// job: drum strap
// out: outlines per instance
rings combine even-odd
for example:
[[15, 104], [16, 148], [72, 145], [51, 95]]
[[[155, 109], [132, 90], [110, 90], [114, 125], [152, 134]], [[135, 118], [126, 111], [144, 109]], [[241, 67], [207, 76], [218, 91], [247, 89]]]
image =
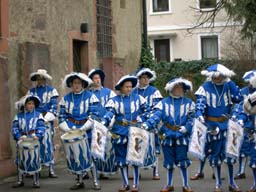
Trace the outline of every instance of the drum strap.
[[77, 120], [73, 119], [75, 118], [68, 117], [67, 119], [71, 122], [78, 125], [82, 125], [89, 119], [85, 118], [87, 119]]
[[123, 126], [136, 126], [137, 125], [137, 121], [135, 120], [131, 121], [125, 120], [123, 121], [115, 121], [115, 124]]
[[174, 126], [171, 125], [166, 123], [165, 125], [164, 123], [164, 126], [173, 131], [178, 131], [179, 130], [179, 126], [176, 125]]
[[205, 116], [207, 117], [205, 119], [209, 121], [218, 122], [225, 122], [227, 119], [228, 121], [227, 117], [224, 116], [218, 117]]
[[32, 131], [24, 132], [23, 131], [22, 135], [30, 135], [36, 132], [35, 130], [30, 130]]

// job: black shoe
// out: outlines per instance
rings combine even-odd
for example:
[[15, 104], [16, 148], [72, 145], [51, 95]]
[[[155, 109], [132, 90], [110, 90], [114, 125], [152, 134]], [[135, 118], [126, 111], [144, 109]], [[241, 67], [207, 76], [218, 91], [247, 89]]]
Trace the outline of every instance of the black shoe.
[[196, 173], [194, 176], [190, 177], [190, 180], [197, 180], [205, 178], [204, 177], [204, 173]]
[[52, 173], [49, 173], [49, 178], [58, 178], [58, 177], [54, 172], [50, 172]]
[[24, 186], [24, 182], [22, 181], [20, 181], [18, 182], [13, 185], [12, 184], [12, 188], [16, 188], [23, 187]]
[[234, 178], [236, 180], [241, 179], [245, 179], [246, 177], [245, 173], [241, 173], [237, 174]]
[[82, 182], [83, 183], [78, 182], [69, 189], [71, 190], [77, 190], [83, 188], [84, 188], [84, 183]]
[[83, 175], [82, 179], [84, 180], [89, 179], [89, 175], [86, 171], [85, 175]]
[[32, 189], [33, 188], [40, 188], [40, 184], [38, 183], [33, 183]]

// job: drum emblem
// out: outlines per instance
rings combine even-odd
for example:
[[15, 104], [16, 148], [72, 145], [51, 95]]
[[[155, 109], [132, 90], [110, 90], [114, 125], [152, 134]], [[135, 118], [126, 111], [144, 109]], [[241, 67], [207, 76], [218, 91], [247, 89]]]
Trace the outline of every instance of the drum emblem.
[[102, 142], [101, 141], [102, 136], [101, 136], [100, 132], [97, 132], [97, 144], [100, 145], [101, 145]]
[[142, 148], [142, 144], [143, 140], [137, 137], [135, 139], [135, 146], [134, 147], [136, 152], [139, 153], [140, 153], [140, 152]]

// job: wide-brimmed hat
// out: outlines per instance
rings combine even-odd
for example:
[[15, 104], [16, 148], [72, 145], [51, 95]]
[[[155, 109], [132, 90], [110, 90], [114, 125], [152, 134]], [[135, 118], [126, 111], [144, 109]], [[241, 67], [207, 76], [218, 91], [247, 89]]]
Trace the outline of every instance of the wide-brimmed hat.
[[75, 78], [79, 78], [83, 83], [83, 87], [86, 88], [92, 83], [92, 81], [88, 76], [83, 73], [79, 72], [73, 72], [65, 76], [64, 80], [63, 81], [63, 86], [66, 87], [70, 88], [72, 83]]
[[52, 80], [52, 78], [47, 72], [45, 69], [38, 69], [37, 71], [30, 74], [30, 80], [32, 81], [36, 81], [37, 80], [36, 77], [39, 76], [44, 78], [48, 80]]
[[40, 98], [38, 96], [27, 94], [29, 95], [26, 95], [22, 97], [16, 102], [15, 103], [15, 108], [18, 109], [22, 109], [28, 101], [32, 101], [30, 100], [34, 101], [36, 109], [40, 104]]
[[249, 82], [251, 78], [255, 76], [256, 74], [256, 70], [252, 70], [245, 72], [242, 78], [243, 78], [244, 82]]
[[132, 88], [136, 87], [138, 81], [136, 76], [130, 75], [126, 75], [124, 76], [119, 80], [115, 86], [115, 90], [120, 90], [123, 84], [127, 81], [131, 81], [132, 83]]
[[155, 80], [156, 78], [156, 76], [155, 71], [150, 70], [152, 69], [146, 68], [142, 68], [137, 71], [136, 72], [136, 77], [138, 77], [138, 78], [142, 75], [146, 74], [148, 77], [150, 82]]
[[171, 80], [166, 84], [165, 89], [167, 92], [171, 92], [173, 90], [174, 86], [178, 84], [182, 84], [183, 86], [184, 92], [191, 91], [192, 91], [193, 88], [192, 83], [192, 82], [181, 77], [177, 77], [179, 78], [175, 78]]
[[234, 72], [223, 65], [221, 64], [216, 64], [209, 66], [206, 70], [202, 70], [201, 73], [201, 74], [206, 76], [209, 77], [214, 77], [214, 76], [216, 77], [220, 75], [225, 76], [223, 77], [227, 77], [229, 78], [235, 75], [235, 73]]
[[95, 74], [98, 74], [100, 76], [101, 80], [102, 84], [103, 83], [105, 78], [105, 74], [101, 69], [97, 68], [94, 68], [96, 69], [92, 69], [88, 74], [88, 77], [92, 79]]

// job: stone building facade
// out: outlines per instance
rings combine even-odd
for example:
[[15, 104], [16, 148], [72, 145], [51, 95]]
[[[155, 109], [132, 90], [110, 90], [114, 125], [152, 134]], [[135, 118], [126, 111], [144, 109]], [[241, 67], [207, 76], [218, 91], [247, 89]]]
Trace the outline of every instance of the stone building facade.
[[66, 74], [72, 71], [80, 71], [87, 73], [91, 68], [100, 67], [104, 69], [106, 74], [105, 86], [112, 88], [117, 81], [122, 75], [133, 72], [137, 68], [140, 58], [142, 30], [142, 1], [133, 0], [55, 0], [0, 0], [0, 7], [1, 34], [0, 45], [0, 77], [3, 83], [0, 89], [0, 98], [2, 106], [0, 110], [0, 120], [5, 125], [0, 127], [0, 170], [7, 169], [0, 172], [0, 178], [9, 175], [14, 172], [15, 144], [10, 135], [10, 128], [12, 119], [16, 113], [14, 106], [14, 102], [24, 95], [32, 85], [29, 79], [29, 74], [40, 68], [46, 69], [53, 78], [51, 83], [59, 92], [61, 98], [66, 91], [62, 86], [62, 80]]

